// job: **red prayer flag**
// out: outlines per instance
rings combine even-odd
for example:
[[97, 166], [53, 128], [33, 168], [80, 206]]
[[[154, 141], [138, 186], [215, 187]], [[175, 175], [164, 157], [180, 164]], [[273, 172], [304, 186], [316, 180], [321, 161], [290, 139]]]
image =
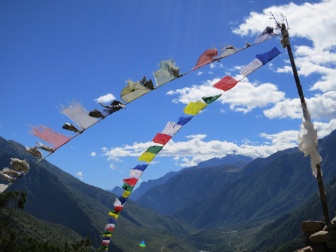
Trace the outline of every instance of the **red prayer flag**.
[[207, 64], [212, 62], [213, 61], [213, 57], [217, 56], [218, 52], [216, 48], [212, 49], [209, 49], [204, 52], [199, 58], [195, 66], [192, 70], [194, 70]]
[[114, 208], [115, 212], [119, 213], [121, 211], [123, 207], [121, 206], [114, 206]]
[[32, 134], [48, 142], [56, 149], [58, 148], [67, 142], [71, 140], [71, 138], [63, 135], [45, 126], [32, 126]]
[[238, 82], [237, 80], [229, 76], [226, 76], [213, 85], [216, 88], [220, 89], [224, 91], [227, 91], [234, 87]]
[[129, 179], [124, 179], [123, 181], [131, 186], [135, 186], [136, 182], [137, 184], [138, 179], [136, 178], [127, 178]]
[[113, 227], [107, 227], [109, 228], [105, 229], [112, 232], [114, 229]]
[[159, 133], [153, 138], [152, 142], [153, 141], [155, 143], [161, 144], [164, 145], [173, 137], [170, 135]]

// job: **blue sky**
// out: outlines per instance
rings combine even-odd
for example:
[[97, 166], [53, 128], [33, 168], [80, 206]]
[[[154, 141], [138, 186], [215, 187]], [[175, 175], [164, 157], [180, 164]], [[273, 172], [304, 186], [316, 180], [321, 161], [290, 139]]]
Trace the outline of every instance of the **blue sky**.
[[[129, 79], [136, 81], [145, 76], [154, 80], [152, 73], [159, 69], [160, 59], [174, 59], [181, 73], [192, 70], [202, 52], [214, 47], [220, 50], [220, 46], [233, 45], [238, 48], [244, 47], [246, 42], [253, 43], [256, 36], [268, 26], [275, 26], [269, 12], [280, 18], [280, 12], [288, 19], [290, 39], [307, 103], [320, 139], [336, 128], [336, 74], [335, 70], [336, 54], [336, 22], [334, 17], [335, 1], [271, 1], [222, 1], [216, 0], [162, 1], [146, 0], [114, 1], [110, 0], [90, 1], [0, 1], [0, 70], [1, 100], [0, 136], [32, 148], [40, 140], [29, 133], [31, 126], [44, 125], [68, 136], [74, 136], [71, 132], [61, 129], [63, 123], [72, 121], [58, 111], [62, 104], [66, 106], [75, 100], [79, 102], [88, 110], [101, 108], [96, 100], [110, 94], [120, 101], [120, 93]], [[302, 114], [287, 52], [285, 50], [281, 55], [250, 75], [195, 117], [175, 135], [149, 166], [141, 178], [142, 181], [158, 178], [170, 171], [176, 171], [214, 157], [222, 157], [228, 154], [237, 153], [253, 157], [265, 157], [279, 150], [297, 146]], [[127, 178], [130, 169], [142, 162], [136, 160], [151, 144], [153, 137], [164, 128], [168, 121], [176, 121], [182, 114], [186, 104], [213, 93], [213, 84], [226, 75], [239, 78], [239, 69], [255, 59], [255, 55], [269, 51], [275, 46], [282, 51], [279, 36], [268, 41], [221, 60], [219, 63], [211, 64], [171, 82], [127, 105], [127, 109], [115, 113], [87, 130], [51, 155], [47, 160], [86, 183], [106, 189], [122, 184], [122, 179]]]

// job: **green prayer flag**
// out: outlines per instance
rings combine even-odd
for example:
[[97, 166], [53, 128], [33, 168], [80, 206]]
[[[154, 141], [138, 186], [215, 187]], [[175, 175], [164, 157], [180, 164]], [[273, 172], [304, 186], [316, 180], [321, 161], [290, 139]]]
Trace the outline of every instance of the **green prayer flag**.
[[132, 186], [126, 183], [124, 183], [122, 187], [125, 191], [129, 191], [130, 192], [133, 190], [134, 186]]
[[207, 103], [208, 104], [212, 103], [213, 102], [219, 98], [222, 94], [218, 94], [220, 95], [206, 97], [202, 97], [203, 101]]
[[151, 153], [156, 154], [161, 151], [161, 148], [162, 150], [163, 146], [150, 146], [146, 151], [146, 152], [150, 152]]

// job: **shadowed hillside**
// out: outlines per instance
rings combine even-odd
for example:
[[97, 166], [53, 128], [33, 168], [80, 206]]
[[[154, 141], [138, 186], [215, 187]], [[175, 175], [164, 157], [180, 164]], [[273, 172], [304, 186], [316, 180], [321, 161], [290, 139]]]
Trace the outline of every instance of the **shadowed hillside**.
[[[36, 164], [36, 158], [35, 158], [26, 153], [23, 146], [13, 141], [7, 141], [0, 137], [0, 164], [2, 167], [9, 166], [11, 156], [21, 159], [26, 159], [30, 165], [30, 170], [27, 175], [21, 178], [6, 190], [21, 190], [27, 192], [26, 212], [39, 219], [64, 226], [74, 231], [82, 237], [89, 236], [95, 247], [97, 247], [101, 240], [101, 234], [107, 222], [108, 215], [107, 214], [113, 205], [116, 196], [104, 190], [84, 183], [44, 160]], [[166, 218], [159, 215], [151, 210], [138, 206], [130, 200], [127, 203], [118, 221], [111, 244], [111, 251], [125, 251], [132, 244], [138, 244], [142, 239], [147, 238], [148, 242], [152, 247], [156, 251], [164, 245], [168, 247], [172, 244], [183, 251], [194, 251], [193, 247], [183, 242], [182, 238], [192, 229], [186, 224], [173, 218]]]
[[[290, 149], [284, 151], [278, 152], [265, 159], [257, 159], [248, 164], [244, 169], [241, 178], [237, 180], [228, 187], [212, 192], [212, 197], [189, 206], [175, 215], [197, 227], [217, 227], [248, 222], [265, 220], [276, 217], [293, 209], [305, 201], [318, 190], [316, 180], [312, 175], [310, 164], [310, 159], [303, 156], [303, 154], [296, 149]], [[321, 140], [318, 147], [323, 160], [321, 164], [323, 170], [325, 183], [329, 181], [336, 173], [335, 167], [336, 161], [335, 148], [336, 150], [336, 130], [328, 136]]]

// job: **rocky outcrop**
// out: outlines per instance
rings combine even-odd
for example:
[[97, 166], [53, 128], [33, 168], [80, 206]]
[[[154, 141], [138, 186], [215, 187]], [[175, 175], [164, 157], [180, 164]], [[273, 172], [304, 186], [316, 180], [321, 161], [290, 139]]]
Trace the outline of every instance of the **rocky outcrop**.
[[325, 225], [325, 223], [320, 221], [307, 221], [303, 222], [301, 231], [304, 233], [306, 247], [298, 250], [295, 252], [336, 252], [336, 217], [334, 217], [329, 224]]

